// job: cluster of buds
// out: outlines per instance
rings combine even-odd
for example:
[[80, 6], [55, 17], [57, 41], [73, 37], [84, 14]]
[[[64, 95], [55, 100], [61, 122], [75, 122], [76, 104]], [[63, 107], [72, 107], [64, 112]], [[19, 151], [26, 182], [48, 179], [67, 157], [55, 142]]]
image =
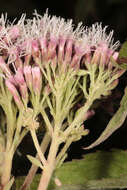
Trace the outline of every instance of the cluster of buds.
[[35, 95], [40, 95], [42, 84], [42, 75], [39, 67], [38, 66], [24, 65], [22, 64], [17, 68], [16, 69], [14, 64], [13, 67], [16, 70], [13, 72], [6, 63], [4, 59], [1, 56], [0, 58], [1, 62], [0, 63], [0, 67], [4, 74], [5, 78], [5, 84], [8, 88], [8, 89], [11, 93], [12, 94], [16, 104], [17, 104], [18, 107], [22, 108], [23, 106], [23, 102], [27, 105], [28, 102], [29, 92], [30, 91], [35, 93]]
[[112, 70], [113, 66], [110, 60], [111, 56], [116, 60], [119, 54], [115, 50], [118, 46], [120, 42], [113, 43], [113, 32], [112, 30], [108, 36], [106, 33], [106, 27], [103, 29], [101, 24], [95, 24], [89, 28], [84, 28], [80, 22], [78, 26], [74, 31], [73, 27], [72, 20], [68, 20], [67, 22], [63, 19], [55, 17], [56, 16], [51, 17], [46, 13], [43, 17], [39, 15], [35, 12], [35, 18], [26, 20], [24, 14], [21, 18], [15, 25], [10, 24], [6, 23], [6, 17], [4, 20], [3, 14], [0, 20], [0, 51], [1, 55], [0, 60], [0, 67], [5, 77], [5, 83], [11, 93], [12, 94], [17, 105], [21, 105], [22, 101], [28, 102], [28, 89], [35, 92], [35, 94], [40, 94], [42, 86], [42, 73], [40, 69], [39, 64], [41, 63], [42, 67], [45, 68], [47, 62], [51, 62], [52, 67], [55, 69], [62, 65], [62, 69], [66, 70], [67, 67], [72, 68], [76, 70], [80, 69], [84, 65], [87, 70], [90, 64], [99, 64], [107, 69]]

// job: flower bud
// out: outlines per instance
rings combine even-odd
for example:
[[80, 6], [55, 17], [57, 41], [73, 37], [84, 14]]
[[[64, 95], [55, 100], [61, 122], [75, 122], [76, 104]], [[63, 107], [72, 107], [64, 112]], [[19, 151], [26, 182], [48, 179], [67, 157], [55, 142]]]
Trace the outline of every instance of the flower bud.
[[25, 100], [27, 103], [28, 99], [28, 95], [27, 86], [25, 82], [24, 83], [19, 85], [21, 95], [23, 100]]
[[47, 84], [44, 89], [44, 94], [48, 95], [47, 96], [51, 93], [51, 89], [49, 85]]
[[15, 102], [19, 108], [23, 107], [23, 105], [21, 99], [17, 90], [15, 86], [7, 79], [5, 80], [5, 84], [12, 95], [15, 101]]
[[73, 40], [69, 39], [71, 40], [69, 40], [66, 42], [66, 46], [65, 59], [68, 64], [71, 60], [72, 58], [72, 52], [73, 44]]
[[32, 47], [32, 51], [35, 53], [39, 51], [39, 45], [37, 40], [33, 40], [31, 43]]
[[25, 80], [27, 85], [30, 90], [32, 90], [32, 79], [33, 81], [32, 76], [32, 70], [31, 66], [27, 65], [25, 67], [24, 65], [24, 70], [23, 71], [25, 76]]
[[43, 59], [45, 59], [47, 52], [47, 39], [42, 37], [39, 39], [39, 41], [41, 48], [41, 52]]
[[119, 52], [114, 52], [112, 57], [114, 57], [112, 58], [116, 61], [119, 55]]
[[19, 69], [17, 70], [15, 76], [14, 74], [14, 78], [18, 85], [21, 85], [19, 84], [23, 85], [25, 83], [23, 75], [23, 72], [21, 68], [17, 68]]
[[97, 48], [94, 53], [91, 61], [91, 64], [97, 64], [98, 65], [100, 60], [101, 52], [99, 47], [99, 49]]
[[38, 66], [36, 66], [32, 68], [32, 73], [33, 81], [32, 79], [33, 90], [36, 92], [34, 93], [40, 94], [41, 89], [42, 85], [42, 77], [40, 69]]
[[19, 88], [22, 98], [23, 99], [27, 101], [28, 97], [28, 93], [26, 83], [24, 79], [23, 72], [24, 71], [20, 68], [19, 67], [14, 77], [15, 81], [16, 81], [18, 86], [19, 86]]
[[84, 120], [86, 120], [92, 117], [95, 113], [95, 111], [93, 110], [88, 110], [86, 114], [85, 115]]
[[48, 45], [48, 59], [53, 59], [55, 57], [56, 53], [56, 48], [58, 41], [57, 43], [57, 39], [53, 38], [51, 38]]
[[66, 39], [60, 38], [59, 41], [58, 54], [58, 58], [59, 62], [63, 61], [64, 57], [64, 51]]
[[83, 55], [83, 50], [79, 47], [75, 47], [75, 54], [74, 55], [71, 63], [71, 67], [73, 67], [75, 69], [79, 69], [80, 63], [80, 61]]

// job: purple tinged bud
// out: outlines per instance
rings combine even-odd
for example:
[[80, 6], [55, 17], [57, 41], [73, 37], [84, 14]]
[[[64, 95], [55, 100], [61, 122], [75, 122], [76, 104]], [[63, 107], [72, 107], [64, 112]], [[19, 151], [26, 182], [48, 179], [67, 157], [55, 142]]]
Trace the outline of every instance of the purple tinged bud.
[[32, 42], [31, 46], [32, 44], [32, 55], [35, 63], [39, 63], [41, 59], [40, 60], [41, 56], [40, 54], [41, 54], [39, 47], [39, 43], [38, 40], [32, 40], [31, 44]]
[[5, 80], [5, 84], [12, 95], [15, 101], [15, 102], [19, 108], [23, 107], [23, 105], [18, 92], [15, 86], [7, 79]]
[[63, 61], [64, 57], [64, 51], [66, 39], [60, 38], [59, 41], [58, 54], [58, 59], [61, 63]]
[[53, 59], [56, 55], [56, 48], [58, 41], [57, 43], [57, 39], [53, 38], [50, 38], [50, 40], [48, 46], [48, 59]]
[[17, 83], [13, 75], [10, 75], [9, 78], [8, 78], [11, 83], [15, 86], [17, 86]]
[[28, 95], [27, 86], [25, 82], [23, 83], [25, 84], [20, 84], [20, 86], [19, 87], [22, 98], [23, 99], [27, 101], [28, 99]]
[[35, 53], [39, 51], [39, 45], [37, 40], [33, 40], [31, 43], [33, 44], [31, 44], [32, 46], [32, 52]]
[[73, 39], [72, 41], [71, 39], [67, 41], [66, 44], [66, 49], [65, 58], [66, 62], [70, 63], [69, 62], [71, 61], [72, 57], [72, 51], [73, 43]]
[[91, 61], [91, 64], [99, 64], [101, 54], [100, 47], [99, 49], [97, 48], [94, 53]]
[[113, 66], [112, 62], [110, 60], [111, 55], [115, 61], [117, 61], [117, 59], [119, 55], [119, 54], [120, 53], [116, 52], [113, 53], [111, 49], [109, 54], [111, 54], [109, 55], [108, 64], [108, 69], [111, 70], [112, 70]]
[[49, 85], [47, 84], [44, 89], [44, 94], [49, 95], [51, 93], [51, 89]]
[[88, 110], [86, 114], [85, 115], [84, 120], [90, 119], [95, 113], [95, 111], [93, 110]]
[[18, 85], [22, 84], [20, 85], [22, 85], [26, 82], [24, 80], [22, 68], [18, 68], [18, 69], [15, 75], [14, 74], [14, 78]]
[[31, 57], [31, 54], [27, 55], [26, 54], [24, 64], [27, 65], [29, 65]]
[[15, 46], [12, 46], [12, 48], [11, 46], [9, 50], [8, 48], [9, 59], [8, 57], [8, 62], [11, 63], [15, 61], [19, 56], [20, 52], [19, 53], [19, 48]]
[[52, 59], [51, 64], [52, 68], [55, 69], [57, 65], [57, 56], [56, 56]]
[[32, 70], [31, 66], [27, 65], [25, 67], [24, 65], [24, 70], [23, 71], [25, 76], [25, 80], [27, 85], [30, 90], [32, 89], [32, 80], [33, 82], [32, 75]]
[[16, 69], [21, 68], [23, 68], [23, 62], [20, 57], [17, 57], [16, 62], [15, 60], [15, 65]]
[[114, 52], [112, 57], [114, 57], [112, 58], [116, 61], [119, 55], [119, 52]]
[[47, 39], [42, 37], [39, 39], [40, 47], [41, 47], [41, 51], [43, 58], [45, 58], [47, 53]]
[[26, 82], [25, 82], [23, 74], [23, 69], [22, 68], [18, 68], [18, 69], [14, 77], [15, 80], [17, 84], [18, 87], [19, 85], [20, 92], [23, 99], [26, 100], [28, 99], [28, 94]]
[[104, 66], [103, 67], [107, 64], [109, 63], [109, 58], [111, 53], [108, 48], [107, 44], [103, 44], [99, 47], [100, 49], [101, 56], [100, 59], [100, 65]]
[[72, 67], [75, 69], [79, 69], [80, 65], [79, 65], [82, 57], [84, 53], [82, 49], [79, 47], [75, 47], [75, 53], [72, 60], [71, 64], [71, 68]]
[[71, 67], [77, 70], [78, 68], [79, 70], [80, 57], [79, 56], [75, 54], [73, 58], [71, 63]]
[[34, 93], [40, 94], [42, 85], [42, 77], [40, 69], [38, 66], [36, 66], [32, 68], [32, 74], [33, 80], [32, 84], [33, 86], [33, 90], [36, 92]]

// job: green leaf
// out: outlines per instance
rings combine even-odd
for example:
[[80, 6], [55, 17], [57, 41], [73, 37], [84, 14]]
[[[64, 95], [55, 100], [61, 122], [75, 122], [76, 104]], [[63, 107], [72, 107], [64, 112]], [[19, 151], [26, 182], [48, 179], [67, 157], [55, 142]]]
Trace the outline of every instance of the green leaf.
[[61, 187], [57, 187], [54, 189], [52, 190], [88, 190], [88, 188], [83, 185], [62, 185]]
[[43, 167], [40, 161], [34, 157], [29, 155], [27, 155], [27, 158], [35, 165], [41, 168], [42, 170], [43, 168]]
[[[57, 187], [54, 182], [53, 177], [49, 186], [48, 190], [77, 190], [104, 189], [108, 188], [112, 187], [114, 189], [119, 188], [121, 183], [121, 189], [124, 188], [122, 187], [127, 188], [127, 151], [119, 150], [111, 150], [107, 152], [105, 151], [98, 151], [94, 153], [90, 153], [85, 155], [83, 159], [66, 162], [58, 169], [56, 171], [54, 175], [59, 179], [62, 185], [61, 187]], [[37, 174], [34, 179], [31, 185], [30, 186], [29, 190], [36, 190], [38, 186], [41, 175]], [[24, 180], [24, 177], [18, 177], [15, 181], [15, 190], [19, 190]], [[109, 164], [104, 164], [107, 163]]]
[[87, 186], [91, 189], [99, 189], [97, 190], [102, 189], [116, 189], [120, 188], [118, 189], [123, 189], [127, 188], [127, 176], [125, 175], [126, 176], [122, 175], [124, 176], [121, 175], [120, 177], [116, 178], [109, 178], [98, 180], [92, 180], [88, 182]]
[[120, 50], [119, 54], [119, 58], [125, 57], [126, 59], [127, 57], [127, 41], [125, 42], [124, 42]]
[[119, 65], [120, 68], [123, 69], [127, 70], [127, 41], [125, 42], [124, 42], [120, 50], [118, 59]]
[[121, 126], [124, 122], [126, 118], [127, 114], [127, 86], [125, 89], [125, 93], [121, 101], [120, 106], [118, 110], [109, 122], [106, 128], [98, 139], [93, 143], [89, 146], [84, 149], [89, 149], [94, 147], [98, 145], [104, 141], [115, 131], [119, 128], [121, 127]]
[[4, 188], [3, 190], [10, 190], [12, 186], [14, 181], [14, 176], [7, 184]]

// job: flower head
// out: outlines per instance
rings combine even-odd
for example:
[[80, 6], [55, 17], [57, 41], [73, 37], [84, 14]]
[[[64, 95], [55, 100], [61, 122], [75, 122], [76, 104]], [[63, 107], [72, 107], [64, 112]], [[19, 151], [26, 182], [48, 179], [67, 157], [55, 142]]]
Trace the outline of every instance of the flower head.
[[[110, 58], [113, 57], [116, 61], [118, 54], [115, 50], [116, 50], [120, 42], [113, 43], [113, 30], [108, 35], [106, 32], [107, 27], [103, 28], [101, 23], [99, 24], [97, 23], [88, 28], [89, 27], [83, 27], [80, 22], [75, 30], [71, 19], [66, 21], [64, 19], [59, 17], [53, 16], [52, 17], [46, 12], [43, 17], [39, 15], [35, 11], [33, 19], [26, 19], [24, 14], [22, 15], [20, 20], [16, 23], [15, 22], [11, 23], [7, 22], [7, 17], [4, 18], [3, 15], [0, 19], [0, 51], [1, 55], [0, 60], [0, 67], [2, 71], [7, 79], [13, 79], [13, 83], [18, 90], [23, 98], [25, 98], [25, 92], [27, 95], [29, 89], [34, 89], [35, 92], [40, 93], [41, 91], [42, 79], [43, 81], [42, 73], [40, 69], [45, 69], [46, 63], [51, 63], [51, 67], [55, 70], [59, 68], [59, 65], [63, 69], [62, 72], [65, 72], [67, 67], [76, 70], [83, 68], [88, 69], [89, 64], [96, 64], [104, 67], [102, 68], [113, 70], [113, 67]], [[50, 78], [54, 80], [54, 75]]]

